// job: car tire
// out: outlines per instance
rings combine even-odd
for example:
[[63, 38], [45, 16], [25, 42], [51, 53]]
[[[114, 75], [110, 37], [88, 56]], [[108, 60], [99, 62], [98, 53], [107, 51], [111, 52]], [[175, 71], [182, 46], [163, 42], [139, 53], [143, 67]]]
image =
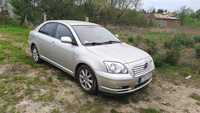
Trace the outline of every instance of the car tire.
[[33, 59], [35, 63], [41, 63], [42, 62], [42, 58], [41, 60], [38, 50], [36, 46], [32, 46], [31, 50], [32, 56]]
[[96, 77], [94, 72], [90, 67], [86, 65], [83, 65], [79, 67], [77, 71], [77, 77], [79, 78], [77, 78], [80, 85], [83, 90], [90, 94], [97, 94], [98, 90], [98, 86]]

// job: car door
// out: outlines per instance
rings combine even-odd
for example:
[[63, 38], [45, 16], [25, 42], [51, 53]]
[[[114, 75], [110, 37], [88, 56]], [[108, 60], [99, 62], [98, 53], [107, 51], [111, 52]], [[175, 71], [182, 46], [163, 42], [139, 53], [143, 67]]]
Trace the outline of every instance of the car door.
[[62, 66], [68, 69], [68, 71], [72, 72], [74, 61], [74, 52], [77, 48], [76, 44], [75, 45], [70, 43], [64, 43], [60, 41], [61, 37], [66, 36], [70, 37], [71, 38], [72, 38], [73, 43], [76, 43], [76, 42], [69, 28], [66, 26], [62, 24], [58, 24], [55, 37], [58, 39], [55, 42], [55, 44], [52, 50], [54, 51], [53, 57], [54, 61], [55, 61], [61, 65]]
[[39, 42], [38, 40], [39, 45], [39, 49], [40, 55], [45, 56], [43, 57], [47, 57], [47, 58], [52, 60], [52, 53], [53, 55], [52, 51], [53, 53], [52, 49], [51, 49], [55, 42], [55, 32], [57, 28], [57, 23], [50, 22], [52, 23], [48, 23], [42, 26], [39, 31]]

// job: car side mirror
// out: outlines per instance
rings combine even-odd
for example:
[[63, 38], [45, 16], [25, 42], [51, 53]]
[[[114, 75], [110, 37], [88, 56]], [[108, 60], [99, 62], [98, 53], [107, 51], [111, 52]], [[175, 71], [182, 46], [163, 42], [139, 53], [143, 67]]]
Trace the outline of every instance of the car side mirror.
[[66, 43], [72, 43], [72, 41], [71, 37], [65, 36], [63, 37], [61, 37], [61, 42]]

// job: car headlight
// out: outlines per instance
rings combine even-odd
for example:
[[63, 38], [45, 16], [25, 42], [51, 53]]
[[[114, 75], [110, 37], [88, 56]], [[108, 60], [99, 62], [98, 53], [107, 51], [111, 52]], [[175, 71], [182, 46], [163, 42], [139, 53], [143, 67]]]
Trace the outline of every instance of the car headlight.
[[113, 62], [108, 61], [104, 62], [104, 63], [106, 67], [108, 72], [114, 74], [127, 74], [128, 72], [128, 70], [126, 66], [118, 62]]

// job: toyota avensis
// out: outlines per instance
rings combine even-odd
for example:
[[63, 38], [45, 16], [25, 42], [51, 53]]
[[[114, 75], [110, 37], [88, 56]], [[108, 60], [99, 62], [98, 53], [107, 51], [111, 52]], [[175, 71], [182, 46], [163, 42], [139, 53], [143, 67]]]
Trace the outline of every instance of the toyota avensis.
[[151, 56], [147, 53], [137, 48], [122, 42], [117, 38], [119, 36], [113, 34], [103, 27], [99, 25], [92, 23], [79, 21], [59, 20], [52, 20], [43, 23], [37, 27], [37, 28], [30, 32], [29, 41], [30, 49], [32, 53], [33, 58], [36, 63], [40, 63], [42, 60], [46, 61], [50, 63], [73, 76], [79, 82], [82, 89], [89, 93], [95, 93], [98, 91], [102, 91], [115, 94], [120, 94], [133, 92], [142, 88], [149, 84], [152, 80], [152, 72], [155, 68], [153, 60]]

